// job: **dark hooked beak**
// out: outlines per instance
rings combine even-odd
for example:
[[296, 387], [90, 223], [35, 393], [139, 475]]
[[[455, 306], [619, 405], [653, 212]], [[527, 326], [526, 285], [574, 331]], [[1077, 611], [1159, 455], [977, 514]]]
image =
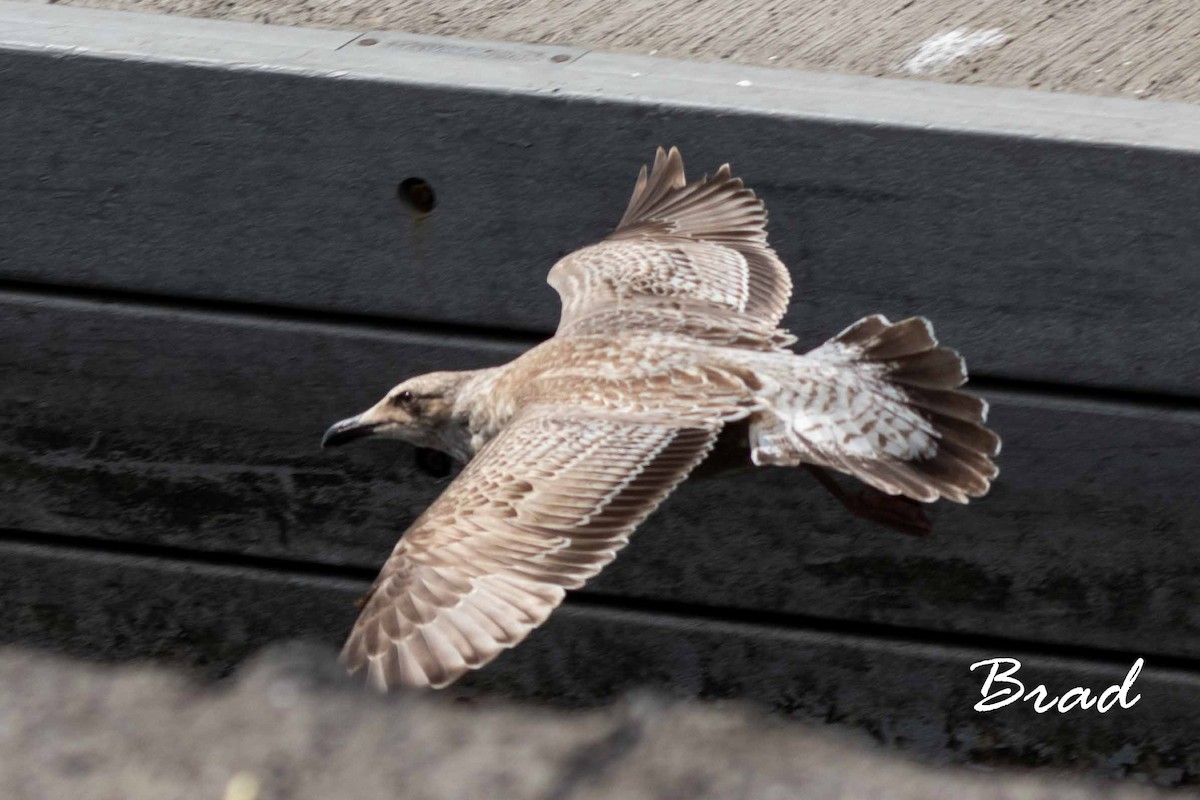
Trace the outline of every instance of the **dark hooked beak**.
[[360, 415], [337, 422], [326, 431], [322, 439], [321, 447], [325, 448], [343, 445], [351, 441], [372, 435], [380, 423], [363, 422]]

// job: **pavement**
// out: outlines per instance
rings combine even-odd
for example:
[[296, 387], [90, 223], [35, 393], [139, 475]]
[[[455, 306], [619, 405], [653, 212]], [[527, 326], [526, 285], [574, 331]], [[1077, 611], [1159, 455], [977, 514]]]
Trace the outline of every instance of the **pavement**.
[[556, 0], [328, 0], [318, 3], [307, 0], [66, 0], [65, 4], [333, 29], [386, 30], [533, 43], [546, 43], [705, 61], [724, 61], [765, 66], [1150, 99], [1200, 101], [1200, 17], [1194, 0], [575, 0], [567, 5]]
[[1016, 773], [914, 765], [882, 752], [870, 742], [776, 718], [756, 708], [734, 704], [679, 703], [641, 694], [602, 710], [568, 711], [510, 704], [495, 698], [421, 694], [377, 696], [344, 677], [331, 650], [295, 644], [276, 647], [249, 663], [237, 676], [218, 683], [198, 683], [162, 667], [89, 665], [23, 649], [0, 649], [0, 785], [7, 800], [170, 800], [186, 798], [241, 800], [508, 798], [738, 799], [743, 798], [830, 800], [837, 798], [905, 800], [950, 796], [959, 800], [1136, 800], [1166, 796], [1147, 787], [1117, 782], [1087, 782], [1045, 771]]

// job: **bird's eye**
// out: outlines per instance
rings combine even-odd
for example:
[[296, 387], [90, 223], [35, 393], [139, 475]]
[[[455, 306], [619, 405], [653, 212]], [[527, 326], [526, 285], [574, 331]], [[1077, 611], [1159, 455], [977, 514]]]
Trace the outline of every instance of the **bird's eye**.
[[398, 393], [393, 397], [393, 403], [396, 405], [405, 406], [409, 406], [413, 403], [414, 397], [410, 391], [405, 390]]

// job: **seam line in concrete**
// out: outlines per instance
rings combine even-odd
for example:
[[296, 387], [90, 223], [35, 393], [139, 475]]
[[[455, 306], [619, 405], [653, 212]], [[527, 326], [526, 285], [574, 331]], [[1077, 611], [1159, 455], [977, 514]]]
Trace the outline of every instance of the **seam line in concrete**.
[[[102, 288], [69, 286], [0, 279], [0, 299], [84, 306], [90, 310], [119, 309], [143, 313], [173, 314], [197, 320], [238, 325], [252, 324], [291, 325], [309, 329], [317, 327], [366, 336], [395, 336], [427, 341], [432, 344], [466, 346], [482, 350], [512, 351], [512, 356], [545, 340], [551, 333], [494, 327], [264, 304], [255, 302], [194, 298]], [[1096, 412], [1141, 415], [1147, 412], [1173, 415], [1182, 424], [1200, 424], [1200, 397], [1134, 390], [1052, 383], [981, 374], [972, 374], [966, 390], [1001, 397], [1020, 403], [1089, 406]]]
[[[856, 620], [844, 620], [760, 610], [711, 606], [657, 599], [611, 595], [583, 590], [569, 594], [563, 607], [589, 613], [687, 625], [701, 622], [743, 631], [752, 629], [784, 634], [814, 635], [924, 648], [988, 652], [1009, 657], [1036, 657], [1080, 662], [1125, 670], [1138, 657], [1144, 658], [1150, 671], [1177, 673], [1180, 679], [1200, 682], [1200, 658], [1143, 651], [1014, 639], [1009, 637], [922, 628]], [[88, 538], [83, 536], [39, 533], [0, 528], [0, 546], [48, 555], [69, 553], [77, 557], [106, 558], [181, 568], [210, 567], [277, 579], [311, 580], [339, 585], [350, 591], [365, 589], [375, 577], [377, 569], [217, 551], [197, 551], [171, 546]]]

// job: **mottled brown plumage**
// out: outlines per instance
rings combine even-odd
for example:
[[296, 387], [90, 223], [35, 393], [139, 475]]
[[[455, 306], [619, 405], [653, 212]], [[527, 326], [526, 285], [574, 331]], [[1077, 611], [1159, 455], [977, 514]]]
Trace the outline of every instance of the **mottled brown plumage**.
[[[650, 172], [643, 168], [627, 211], [611, 237], [564, 257], [550, 272], [549, 281], [562, 297], [563, 310], [557, 335], [501, 368], [434, 373], [403, 382], [367, 412], [333, 426], [325, 437], [330, 445], [368, 434], [398, 437], [469, 463], [436, 502], [406, 531], [379, 575], [342, 653], [351, 671], [365, 669], [376, 687], [444, 686], [519, 642], [561, 602], [567, 589], [577, 588], [613, 559], [635, 528], [721, 443], [718, 466], [801, 465], [851, 474], [881, 492], [927, 502], [943, 497], [960, 503], [987, 492], [1000, 439], [984, 427], [985, 402], [954, 390], [967, 378], [958, 354], [937, 345], [927, 321], [868, 317], [804, 356], [787, 349], [794, 337], [778, 327], [792, 292], [788, 272], [767, 243], [763, 203], [723, 166], [713, 177], [688, 184], [678, 150], [660, 151]], [[909, 525], [909, 518], [886, 508], [877, 519]]]

